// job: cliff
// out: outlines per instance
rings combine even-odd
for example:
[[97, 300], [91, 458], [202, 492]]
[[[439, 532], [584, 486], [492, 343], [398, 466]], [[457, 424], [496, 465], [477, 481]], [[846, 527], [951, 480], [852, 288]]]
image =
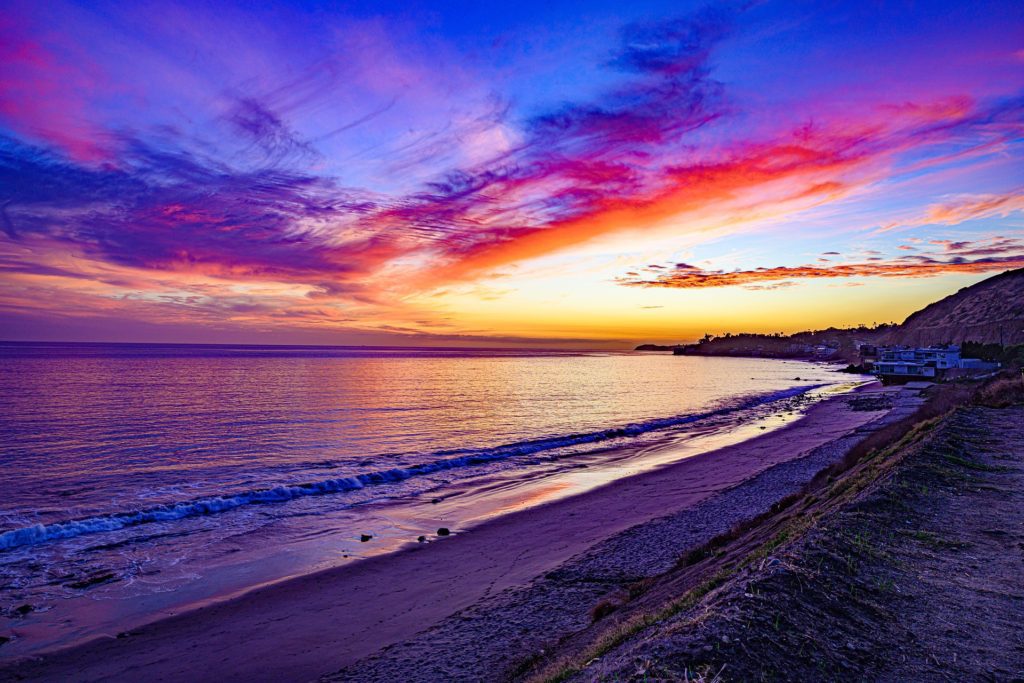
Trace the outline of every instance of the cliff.
[[1005, 346], [1024, 344], [1024, 269], [1016, 269], [995, 276], [959, 291], [912, 314], [892, 334], [890, 343], [920, 346], [935, 344], [974, 342], [999, 344]]

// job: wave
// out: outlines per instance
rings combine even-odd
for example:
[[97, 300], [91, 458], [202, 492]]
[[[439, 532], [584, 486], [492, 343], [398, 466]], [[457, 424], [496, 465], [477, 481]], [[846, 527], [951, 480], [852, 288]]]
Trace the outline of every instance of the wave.
[[343, 493], [381, 484], [397, 483], [418, 476], [490, 463], [556, 449], [636, 436], [701, 420], [749, 409], [802, 394], [825, 385], [817, 383], [752, 397], [735, 405], [707, 412], [654, 419], [599, 431], [529, 440], [487, 449], [439, 451], [433, 455], [441, 459], [416, 465], [306, 483], [260, 488], [232, 495], [214, 496], [167, 504], [143, 510], [121, 512], [47, 524], [37, 524], [0, 533], [0, 551], [49, 541], [72, 538], [82, 535], [114, 531], [147, 523], [164, 522], [225, 512], [249, 505], [280, 503], [305, 497]]

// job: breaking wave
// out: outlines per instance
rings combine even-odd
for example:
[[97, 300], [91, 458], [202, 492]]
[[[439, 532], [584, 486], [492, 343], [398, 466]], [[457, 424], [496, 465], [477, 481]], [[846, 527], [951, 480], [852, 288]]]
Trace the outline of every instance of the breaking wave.
[[108, 532], [148, 523], [163, 522], [227, 512], [247, 505], [281, 503], [304, 497], [343, 493], [376, 485], [401, 482], [410, 478], [450, 470], [486, 464], [555, 449], [630, 437], [748, 409], [799, 395], [826, 385], [816, 383], [750, 398], [735, 405], [707, 412], [654, 419], [599, 431], [529, 440], [487, 449], [441, 451], [434, 454], [438, 459], [422, 464], [306, 483], [282, 485], [256, 489], [232, 495], [214, 496], [167, 504], [143, 510], [122, 512], [47, 524], [37, 524], [0, 533], [0, 551], [55, 540], [66, 539], [88, 534]]

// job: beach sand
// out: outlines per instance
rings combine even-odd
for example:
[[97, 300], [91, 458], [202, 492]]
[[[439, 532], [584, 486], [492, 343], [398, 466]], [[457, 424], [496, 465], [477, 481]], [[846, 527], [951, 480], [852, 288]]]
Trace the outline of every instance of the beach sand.
[[[0, 663], [0, 680], [193, 680], [254, 681], [311, 680], [349, 667], [342, 678], [385, 678], [396, 663], [374, 654], [389, 645], [407, 643], [418, 653], [425, 643], [416, 634], [445, 633], [459, 618], [455, 613], [528, 587], [536, 588], [540, 580], [603, 542], [610, 554], [631, 552], [623, 537], [645, 538], [634, 531], [668, 519], [685, 527], [687, 511], [745, 483], [759, 494], [729, 505], [730, 516], [752, 516], [788, 492], [758, 478], [814, 453], [824, 462], [836, 459], [884, 417], [886, 411], [850, 409], [850, 394], [816, 403], [800, 420], [745, 442], [699, 455], [568, 498], [498, 517], [451, 537], [251, 590], [233, 599], [172, 615], [136, 629], [21, 661]], [[895, 410], [905, 412], [917, 404], [911, 392], [883, 389], [874, 384], [856, 393], [884, 392], [897, 398]], [[538, 613], [536, 622], [558, 628], [559, 620]], [[821, 463], [811, 462], [795, 478], [810, 477]], [[471, 660], [486, 662], [486, 652], [462, 653]], [[686, 538], [667, 546], [672, 553], [685, 549]], [[352, 666], [370, 656], [365, 669]], [[508, 660], [514, 653], [506, 650], [500, 657]]]

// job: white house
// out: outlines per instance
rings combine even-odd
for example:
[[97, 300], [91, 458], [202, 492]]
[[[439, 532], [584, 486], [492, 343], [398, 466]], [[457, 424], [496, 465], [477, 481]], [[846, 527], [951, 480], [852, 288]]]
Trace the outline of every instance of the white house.
[[960, 347], [955, 345], [912, 348], [913, 347], [891, 347], [878, 349], [878, 359], [874, 364], [874, 371], [886, 383], [899, 383], [916, 379], [939, 379], [948, 371], [958, 369], [971, 370], [987, 370], [995, 368], [998, 364], [988, 363], [975, 359], [965, 359], [960, 357]]

